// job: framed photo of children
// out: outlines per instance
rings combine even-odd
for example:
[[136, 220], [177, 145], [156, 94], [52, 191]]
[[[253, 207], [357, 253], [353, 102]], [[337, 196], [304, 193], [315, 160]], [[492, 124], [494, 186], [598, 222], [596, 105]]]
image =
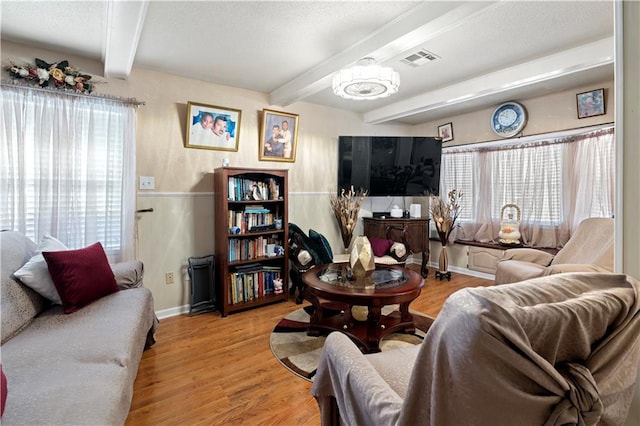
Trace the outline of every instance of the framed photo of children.
[[453, 139], [453, 131], [452, 124], [451, 122], [443, 125], [438, 126], [438, 134], [440, 138], [441, 138], [443, 143], [445, 142], [452, 141]]
[[187, 107], [187, 123], [186, 130], [185, 147], [190, 148], [230, 151], [238, 151], [238, 147], [241, 117], [241, 110], [192, 102], [188, 102]]
[[259, 153], [259, 161], [272, 161], [295, 162], [297, 142], [299, 115], [294, 114], [264, 109], [262, 115], [262, 126], [260, 134]]
[[605, 113], [605, 109], [604, 88], [594, 90], [577, 94], [577, 110], [579, 119], [595, 116], [604, 115]]

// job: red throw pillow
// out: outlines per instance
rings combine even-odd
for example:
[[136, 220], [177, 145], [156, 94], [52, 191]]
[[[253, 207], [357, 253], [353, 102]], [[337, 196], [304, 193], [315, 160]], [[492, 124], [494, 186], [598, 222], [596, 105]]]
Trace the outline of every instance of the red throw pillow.
[[2, 366], [0, 363], [0, 397], [1, 401], [0, 408], [0, 416], [1, 418], [4, 412], [7, 396], [7, 391], [8, 389], [6, 376], [2, 370]]
[[68, 314], [76, 311], [98, 299], [119, 290], [112, 270], [102, 246], [99, 242], [82, 249], [50, 252], [42, 252], [47, 263], [50, 274], [61, 299], [64, 312]]
[[375, 237], [368, 237], [371, 244], [374, 255], [378, 257], [381, 257], [388, 254], [389, 250], [393, 244], [392, 240], [383, 239]]

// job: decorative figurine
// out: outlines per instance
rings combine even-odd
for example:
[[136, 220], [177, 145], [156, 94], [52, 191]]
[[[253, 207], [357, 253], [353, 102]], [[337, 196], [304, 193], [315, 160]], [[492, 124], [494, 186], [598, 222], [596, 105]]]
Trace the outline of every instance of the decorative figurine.
[[273, 200], [277, 200], [279, 196], [279, 189], [275, 179], [271, 179], [269, 182], [269, 187], [270, 199]]
[[[521, 215], [519, 207], [514, 204], [506, 204], [502, 209], [499, 236], [499, 241], [503, 244], [516, 245], [520, 244], [521, 232], [520, 234], [519, 228]], [[512, 210], [508, 213], [506, 219], [504, 216], [506, 208], [511, 208]], [[514, 209], [517, 215], [515, 220], [514, 217], [513, 211]]]
[[282, 294], [283, 292], [283, 282], [281, 278], [277, 278], [273, 280], [274, 284], [274, 293], [277, 294]]

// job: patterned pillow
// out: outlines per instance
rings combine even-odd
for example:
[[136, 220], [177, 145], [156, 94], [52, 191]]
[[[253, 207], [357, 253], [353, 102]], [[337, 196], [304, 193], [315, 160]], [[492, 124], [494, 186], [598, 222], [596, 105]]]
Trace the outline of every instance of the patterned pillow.
[[327, 240], [323, 235], [312, 229], [309, 229], [309, 236], [312, 241], [314, 245], [314, 250], [318, 256], [318, 264], [322, 264], [331, 263], [333, 260], [333, 255], [332, 250]]
[[402, 243], [396, 242], [394, 242], [389, 250], [390, 253], [400, 258], [404, 257], [407, 252], [406, 246]]
[[40, 295], [13, 277], [13, 272], [19, 269], [36, 254], [37, 244], [21, 233], [14, 231], [1, 231], [0, 236], [0, 268], [1, 272], [0, 277], [0, 317], [1, 321], [0, 330], [0, 343], [4, 344], [30, 324], [34, 317], [44, 309], [50, 302]]

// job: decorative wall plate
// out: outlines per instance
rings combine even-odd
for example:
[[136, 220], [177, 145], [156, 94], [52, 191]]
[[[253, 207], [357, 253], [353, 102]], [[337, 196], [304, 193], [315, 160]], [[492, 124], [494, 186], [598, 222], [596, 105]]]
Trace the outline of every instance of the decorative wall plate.
[[505, 102], [496, 108], [492, 114], [491, 119], [491, 129], [499, 136], [507, 138], [515, 135], [522, 131], [526, 124], [527, 120], [527, 114], [525, 108], [520, 104], [516, 102]]

